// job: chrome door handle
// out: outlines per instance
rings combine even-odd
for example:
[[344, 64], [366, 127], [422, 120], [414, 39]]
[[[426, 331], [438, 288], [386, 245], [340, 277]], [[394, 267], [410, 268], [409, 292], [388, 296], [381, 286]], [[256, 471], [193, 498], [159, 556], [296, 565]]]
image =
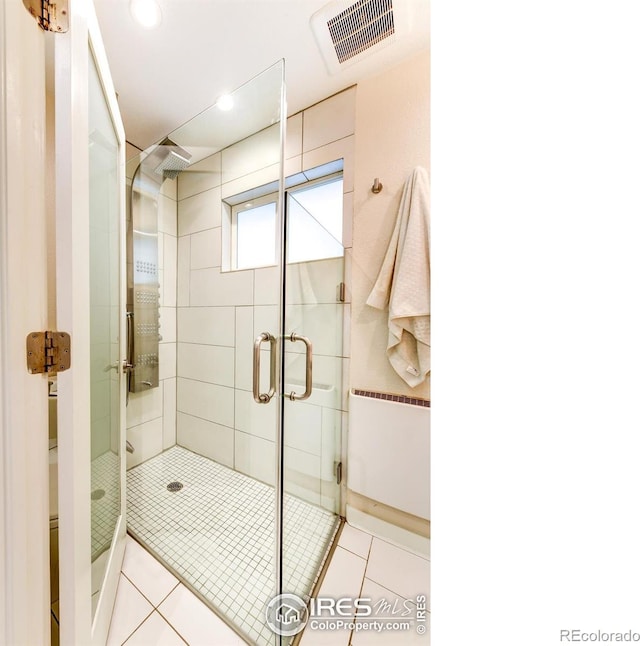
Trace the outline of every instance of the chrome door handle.
[[133, 311], [126, 311], [126, 333], [127, 353], [127, 357], [123, 362], [123, 371], [126, 375], [127, 379], [126, 384], [126, 399], [125, 406], [128, 406], [133, 376], [133, 371], [135, 367], [133, 360]]
[[312, 343], [307, 337], [294, 333], [292, 333], [284, 336], [284, 339], [292, 342], [301, 341], [305, 344], [306, 352], [305, 388], [304, 394], [299, 395], [292, 391], [283, 395], [293, 401], [306, 400], [312, 393]]
[[[253, 356], [253, 396], [255, 401], [260, 404], [265, 404], [269, 402], [275, 393], [276, 369], [276, 355], [275, 348], [276, 340], [274, 336], [267, 332], [263, 332], [254, 339]], [[260, 364], [261, 346], [264, 341], [269, 341], [270, 345], [270, 381], [268, 393], [260, 393]]]

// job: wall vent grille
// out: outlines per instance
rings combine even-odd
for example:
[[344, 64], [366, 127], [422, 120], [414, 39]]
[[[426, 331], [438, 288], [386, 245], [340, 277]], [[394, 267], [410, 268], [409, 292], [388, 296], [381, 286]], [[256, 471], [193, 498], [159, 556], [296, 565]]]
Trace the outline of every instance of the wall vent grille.
[[392, 0], [359, 0], [328, 21], [327, 26], [339, 62], [343, 63], [394, 34], [395, 33]]

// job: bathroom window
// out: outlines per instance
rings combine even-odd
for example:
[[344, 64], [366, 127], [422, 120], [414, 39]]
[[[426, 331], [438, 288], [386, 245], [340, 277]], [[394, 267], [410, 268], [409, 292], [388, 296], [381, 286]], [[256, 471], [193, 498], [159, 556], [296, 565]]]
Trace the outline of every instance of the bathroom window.
[[287, 256], [287, 263], [302, 262], [344, 256], [344, 249], [342, 243], [343, 217], [343, 180], [341, 172], [338, 176], [321, 179], [287, 191], [286, 196], [286, 205], [288, 221]]
[[274, 265], [276, 261], [276, 210], [277, 194], [271, 194], [258, 199], [248, 201], [233, 208], [232, 214], [235, 234], [234, 238], [235, 264], [235, 269], [246, 269]]
[[[285, 191], [285, 201], [288, 220], [287, 239], [287, 263], [295, 263], [343, 256], [342, 236], [343, 222], [343, 179], [341, 172], [317, 180], [298, 183]], [[232, 265], [234, 269], [247, 269], [275, 265], [277, 246], [276, 215], [277, 192], [236, 203], [231, 209], [231, 249]]]

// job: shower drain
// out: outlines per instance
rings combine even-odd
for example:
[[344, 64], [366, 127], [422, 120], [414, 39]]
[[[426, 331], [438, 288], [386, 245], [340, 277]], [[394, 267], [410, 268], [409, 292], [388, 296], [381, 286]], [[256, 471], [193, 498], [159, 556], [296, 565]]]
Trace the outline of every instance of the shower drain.
[[181, 482], [175, 481], [174, 482], [170, 482], [167, 486], [167, 490], [171, 492], [176, 492], [182, 489], [183, 488], [183, 484]]

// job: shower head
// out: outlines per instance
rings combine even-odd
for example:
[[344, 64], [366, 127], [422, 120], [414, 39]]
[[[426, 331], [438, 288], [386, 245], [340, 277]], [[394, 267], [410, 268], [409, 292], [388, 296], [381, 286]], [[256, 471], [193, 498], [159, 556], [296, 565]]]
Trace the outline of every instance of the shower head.
[[189, 165], [189, 160], [174, 151], [170, 151], [161, 162], [154, 170], [156, 174], [161, 175], [165, 178], [175, 179], [180, 172]]
[[160, 151], [161, 155], [159, 163], [154, 167], [154, 172], [164, 178], [175, 179], [179, 173], [185, 169], [190, 163], [191, 154], [167, 138], [158, 145], [154, 154]]

